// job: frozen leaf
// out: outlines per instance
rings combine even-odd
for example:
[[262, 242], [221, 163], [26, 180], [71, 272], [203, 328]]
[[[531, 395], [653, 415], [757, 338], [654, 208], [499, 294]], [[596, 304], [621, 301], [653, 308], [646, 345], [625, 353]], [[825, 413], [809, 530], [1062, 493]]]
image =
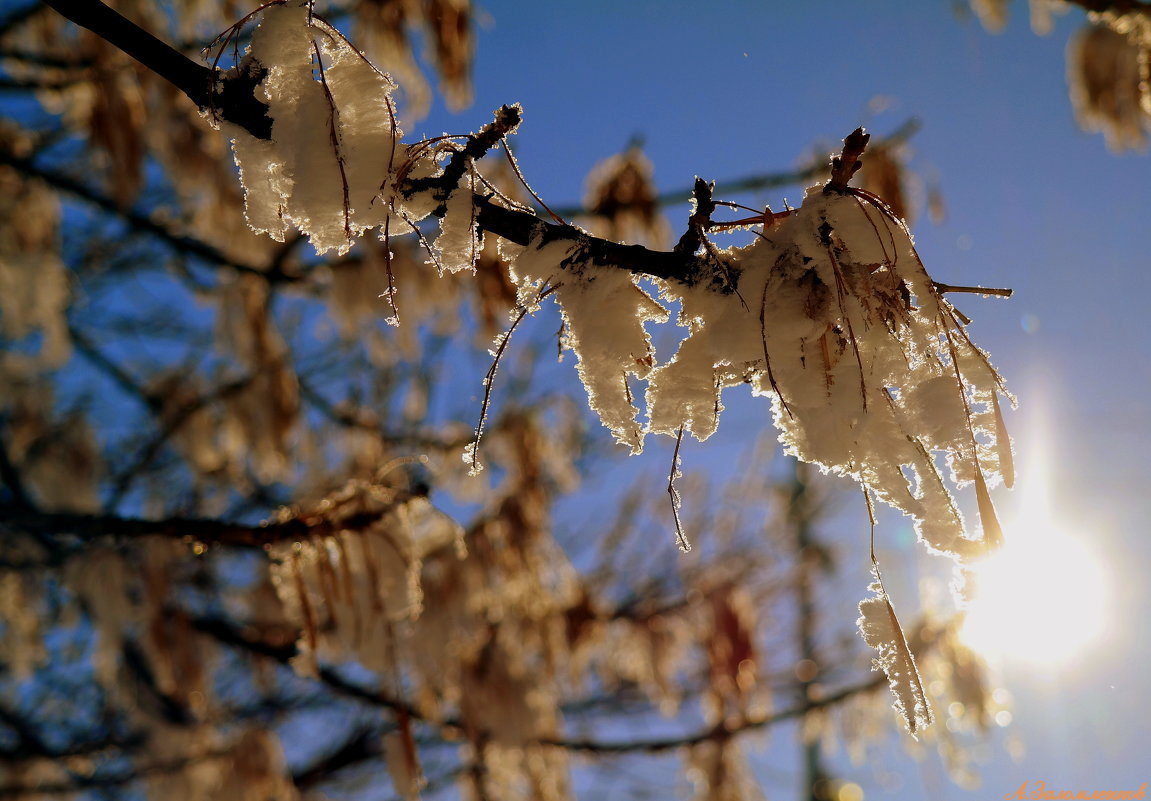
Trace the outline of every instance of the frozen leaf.
[[918, 670], [890, 601], [875, 567], [873, 571], [874, 581], [868, 589], [874, 594], [859, 604], [860, 615], [857, 625], [866, 643], [877, 651], [873, 666], [887, 675], [890, 688], [895, 697], [894, 707], [904, 720], [912, 735], [931, 724], [933, 715], [925, 694]]
[[578, 356], [577, 370], [587, 392], [591, 407], [619, 442], [638, 454], [642, 449], [644, 432], [636, 419], [638, 411], [633, 402], [628, 384], [629, 376], [646, 379], [654, 363], [654, 349], [644, 323], [667, 321], [667, 311], [638, 286], [629, 272], [615, 267], [599, 267], [588, 264], [578, 274], [567, 270], [555, 294], [562, 311], [567, 334], [566, 343]]
[[[921, 538], [934, 550], [961, 558], [975, 557], [996, 539], [992, 514], [982, 515], [989, 528], [984, 542], [967, 537], [954, 499], [935, 462], [938, 455], [946, 456], [955, 486], [998, 480], [999, 457], [1005, 433], [992, 419], [991, 398], [1006, 389], [984, 352], [970, 342], [961, 320], [923, 267], [906, 227], [880, 199], [861, 190], [828, 193], [810, 189], [802, 207], [777, 221], [753, 245], [716, 252], [715, 275], [689, 285], [667, 281], [665, 296], [681, 303], [680, 320], [689, 333], [672, 360], [652, 371], [647, 395], [651, 431], [675, 436], [681, 425], [702, 441], [715, 431], [723, 406], [720, 393], [726, 387], [749, 382], [756, 393], [772, 397], [775, 423], [789, 452], [829, 471], [853, 477], [887, 503], [913, 517]], [[733, 292], [715, 288], [733, 282]]]
[[588, 177], [584, 204], [589, 213], [589, 228], [593, 233], [608, 239], [662, 249], [669, 238], [667, 223], [658, 206], [658, 192], [654, 183], [652, 165], [638, 145], [633, 145], [623, 153], [608, 158], [594, 167]]
[[388, 77], [371, 65], [337, 30], [311, 14], [307, 7], [282, 4], [266, 6], [246, 57], [235, 70], [267, 70], [256, 94], [268, 105], [273, 124], [270, 141], [258, 140], [236, 127], [229, 127], [245, 190], [246, 213], [250, 226], [281, 241], [292, 226], [307, 234], [319, 254], [331, 249], [346, 251], [359, 233], [382, 224], [390, 209], [389, 181], [397, 155], [404, 155], [390, 95], [394, 87]]
[[863, 167], [858, 174], [858, 181], [861, 188], [882, 199], [896, 216], [909, 222], [913, 222], [912, 215], [913, 208], [910, 202], [915, 178], [908, 170], [906, 162], [906, 155], [899, 145], [881, 145], [870, 147]]
[[476, 223], [476, 212], [473, 202], [474, 178], [470, 169], [460, 184], [448, 197], [445, 213], [440, 223], [440, 233], [434, 243], [435, 252], [432, 258], [441, 274], [469, 270], [474, 272], [476, 262], [482, 249], [482, 241]]

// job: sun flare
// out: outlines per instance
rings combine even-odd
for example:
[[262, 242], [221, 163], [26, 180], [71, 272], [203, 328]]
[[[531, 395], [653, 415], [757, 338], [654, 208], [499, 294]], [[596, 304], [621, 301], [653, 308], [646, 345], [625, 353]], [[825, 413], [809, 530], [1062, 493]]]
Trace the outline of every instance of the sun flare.
[[974, 595], [960, 634], [965, 643], [991, 659], [1050, 663], [1071, 661], [1102, 634], [1106, 620], [1108, 586], [1103, 568], [1090, 545], [1089, 532], [1058, 519], [1041, 481], [1023, 492], [1018, 513], [1005, 521], [1006, 543], [1002, 549], [974, 567]]

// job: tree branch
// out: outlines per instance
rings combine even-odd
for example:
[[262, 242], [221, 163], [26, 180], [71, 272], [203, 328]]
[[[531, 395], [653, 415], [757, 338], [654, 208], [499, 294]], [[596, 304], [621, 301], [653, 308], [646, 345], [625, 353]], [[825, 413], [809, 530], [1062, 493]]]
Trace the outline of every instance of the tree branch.
[[694, 183], [692, 194], [694, 209], [689, 219], [688, 228], [674, 248], [677, 252], [695, 255], [703, 245], [706, 239], [706, 230], [711, 223], [711, 215], [715, 212], [716, 204], [713, 198], [714, 184], [697, 177]]
[[[298, 541], [314, 536], [333, 536], [342, 531], [366, 529], [378, 521], [385, 512], [356, 514], [342, 517], [322, 517], [294, 518], [284, 522], [253, 525], [211, 519], [174, 517], [161, 520], [150, 520], [112, 515], [90, 515], [70, 513], [37, 512], [14, 504], [0, 505], [0, 535], [47, 535], [57, 537], [72, 537], [84, 542], [101, 538], [132, 539], [153, 536], [167, 537], [212, 545], [258, 548], [284, 541]], [[410, 499], [414, 494], [395, 489], [394, 503], [398, 505]]]
[[516, 244], [542, 246], [555, 241], [568, 241], [576, 244], [581, 258], [602, 266], [617, 266], [633, 273], [680, 281], [691, 284], [698, 280], [701, 270], [701, 261], [690, 254], [649, 250], [639, 245], [626, 245], [592, 236], [573, 226], [548, 223], [531, 214], [498, 206], [488, 198], [476, 195], [477, 224], [486, 231], [503, 237]]
[[116, 202], [68, 175], [38, 165], [31, 159], [0, 149], [0, 164], [11, 167], [30, 178], [41, 180], [50, 186], [87, 202], [104, 212], [118, 217], [134, 229], [157, 238], [183, 255], [197, 257], [210, 263], [230, 267], [238, 272], [262, 275], [272, 282], [282, 281], [287, 282], [299, 280], [299, 276], [287, 274], [275, 269], [266, 270], [254, 265], [246, 264], [231, 258], [214, 247], [199, 240], [176, 232], [164, 224], [136, 211], [122, 209]]
[[218, 71], [197, 63], [98, 0], [43, 0], [46, 4], [73, 23], [94, 33], [172, 84], [186, 95], [202, 110], [217, 112], [222, 118], [243, 128], [259, 139], [270, 139], [272, 123], [267, 105], [257, 99], [253, 91], [262, 78], [261, 72], [241, 71], [234, 76], [222, 77]]
[[615, 755], [640, 752], [655, 753], [691, 746], [719, 738], [726, 739], [748, 732], [767, 728], [784, 721], [801, 717], [813, 711], [842, 703], [861, 693], [879, 690], [887, 684], [886, 676], [881, 674], [816, 700], [810, 700], [778, 711], [766, 717], [730, 724], [725, 722], [688, 734], [659, 738], [610, 741], [587, 739], [557, 739], [544, 741], [544, 744], [563, 748], [568, 750], [601, 755]]
[[862, 165], [860, 159], [870, 139], [870, 135], [860, 126], [843, 140], [843, 148], [840, 155], [833, 157], [831, 165], [831, 177], [824, 188], [824, 193], [844, 193], [847, 189], [850, 180]]
[[1151, 15], [1151, 2], [1142, 2], [1138, 0], [1067, 0], [1071, 4], [1077, 6], [1089, 12], [1099, 14], [1109, 12], [1119, 13], [1140, 12]]
[[[400, 699], [390, 696], [379, 690], [367, 689], [345, 678], [335, 669], [323, 665], [318, 671], [318, 679], [325, 686], [340, 696], [390, 710], [439, 728], [450, 733], [462, 731], [462, 724], [457, 719], [449, 717], [439, 720], [429, 720], [414, 706]], [[281, 644], [272, 643], [251, 636], [231, 622], [216, 617], [198, 616], [189, 620], [194, 628], [223, 644], [287, 665], [298, 653], [295, 637], [289, 642]]]
[[138, 451], [135, 459], [111, 480], [112, 488], [105, 503], [105, 509], [110, 510], [116, 507], [127, 493], [133, 483], [152, 463], [161, 452], [164, 446], [194, 414], [212, 403], [243, 391], [250, 386], [258, 375], [252, 374], [217, 386], [212, 392], [202, 395], [173, 411], [165, 421], [161, 415], [159, 428]]
[[[271, 121], [266, 115], [267, 107], [255, 99], [254, 90], [264, 76], [260, 70], [250, 71], [224, 81], [217, 80], [219, 73], [196, 63], [96, 0], [46, 0], [50, 6], [72, 21], [91, 30], [179, 88], [202, 109], [209, 108], [262, 140], [271, 138]], [[625, 245], [591, 236], [574, 226], [546, 223], [534, 214], [498, 206], [488, 197], [473, 195], [477, 224], [484, 230], [521, 245], [542, 246], [559, 240], [575, 244], [574, 260], [625, 269], [633, 273], [679, 281], [692, 286], [709, 273], [707, 259], [695, 257], [694, 253], [652, 251], [637, 245]], [[456, 152], [440, 176], [408, 182], [402, 191], [407, 195], [430, 190], [441, 203], [458, 185], [467, 164], [487, 152], [520, 123], [519, 106], [502, 106], [495, 121], [470, 138], [464, 148]], [[860, 129], [846, 138], [842, 155], [832, 161], [832, 176], [824, 191], [843, 191], [860, 164], [859, 160], [869, 137]], [[719, 289], [735, 289], [722, 284]]]

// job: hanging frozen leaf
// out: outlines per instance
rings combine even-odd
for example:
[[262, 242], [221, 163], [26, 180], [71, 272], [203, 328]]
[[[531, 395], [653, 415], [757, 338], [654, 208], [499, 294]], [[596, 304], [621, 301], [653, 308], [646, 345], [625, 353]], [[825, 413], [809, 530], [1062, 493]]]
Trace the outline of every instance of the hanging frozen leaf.
[[985, 543], [967, 537], [954, 499], [936, 462], [936, 454], [945, 454], [955, 486], [997, 482], [1001, 431], [993, 418], [992, 398], [1004, 385], [984, 353], [969, 340], [960, 317], [922, 266], [905, 225], [878, 198], [860, 190], [826, 191], [819, 187], [809, 190], [802, 207], [778, 220], [750, 246], [715, 252], [714, 272], [692, 284], [666, 282], [665, 297], [682, 303], [680, 318], [689, 333], [672, 360], [653, 371], [647, 394], [653, 432], [675, 435], [681, 425], [703, 441], [715, 431], [722, 410], [721, 389], [744, 383], [773, 400], [774, 421], [789, 452], [828, 471], [852, 476], [882, 500], [914, 518], [921, 538], [934, 550], [965, 559], [981, 554]]
[[860, 615], [857, 625], [866, 643], [878, 652], [873, 662], [874, 668], [885, 673], [895, 700], [894, 707], [903, 718], [910, 733], [915, 734], [932, 723], [933, 717], [914, 659], [876, 568], [873, 572], [874, 581], [868, 589], [873, 595], [859, 604]]
[[318, 253], [333, 249], [344, 252], [362, 231], [383, 224], [392, 199], [387, 188], [393, 167], [407, 151], [397, 146], [400, 135], [391, 98], [392, 82], [365, 59], [333, 26], [312, 15], [309, 8], [282, 4], [266, 6], [245, 58], [233, 69], [234, 73], [267, 71], [257, 89], [257, 98], [267, 103], [273, 122], [271, 140], [259, 140], [235, 126], [229, 126], [245, 190], [246, 213], [250, 226], [281, 241], [293, 226], [309, 236]]
[[637, 453], [642, 450], [644, 434], [628, 383], [629, 376], [646, 379], [654, 363], [655, 351], [644, 323], [667, 321], [667, 311], [636, 284], [635, 278], [626, 270], [613, 265], [597, 265], [586, 259], [577, 247], [555, 243], [541, 248], [530, 245], [512, 264], [512, 277], [520, 288], [521, 304], [526, 308], [533, 304], [542, 287], [551, 285], [562, 311], [567, 346], [576, 352], [578, 373], [587, 392], [590, 405], [618, 441]]

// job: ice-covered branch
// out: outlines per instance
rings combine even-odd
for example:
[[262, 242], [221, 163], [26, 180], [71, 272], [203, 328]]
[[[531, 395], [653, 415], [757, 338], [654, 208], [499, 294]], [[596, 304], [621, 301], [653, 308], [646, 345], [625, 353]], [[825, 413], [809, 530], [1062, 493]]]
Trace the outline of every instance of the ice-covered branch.
[[651, 250], [642, 246], [618, 243], [592, 236], [574, 226], [548, 223], [531, 214], [497, 205], [491, 199], [476, 195], [477, 223], [483, 230], [500, 236], [524, 247], [533, 241], [541, 246], [557, 242], [567, 242], [577, 247], [589, 262], [597, 265], [623, 268], [633, 273], [680, 281], [691, 284], [698, 280], [701, 264], [699, 259], [688, 253]]
[[458, 186], [473, 162], [481, 158], [496, 147], [505, 137], [515, 132], [522, 120], [522, 108], [517, 104], [505, 104], [495, 111], [493, 121], [468, 137], [465, 145], [454, 152], [439, 176], [408, 180], [401, 190], [401, 194], [409, 198], [418, 192], [431, 191], [436, 199], [442, 204], [447, 200], [448, 194]]
[[[49, 5], [69, 20], [92, 31], [180, 89], [201, 109], [210, 109], [222, 119], [238, 126], [257, 140], [266, 141], [272, 137], [272, 121], [267, 115], [268, 106], [257, 97], [257, 88], [265, 77], [264, 71], [247, 68], [224, 72], [200, 65], [97, 0], [50, 0]], [[531, 242], [572, 242], [592, 264], [622, 268], [631, 272], [693, 284], [702, 273], [702, 263], [690, 253], [656, 251], [597, 238], [573, 226], [545, 223], [532, 213], [499, 205], [488, 196], [476, 194], [473, 199], [477, 227], [524, 246]], [[438, 206], [458, 183], [469, 162], [491, 149], [519, 123], [519, 106], [503, 106], [495, 120], [453, 154], [441, 174], [434, 176], [407, 175], [398, 192], [408, 197], [431, 189]], [[163, 238], [180, 250], [253, 273], [257, 269], [237, 263], [210, 247], [170, 232], [152, 221], [137, 215], [130, 222]], [[72, 181], [65, 189], [99, 204], [99, 197]], [[12, 165], [28, 171], [34, 168], [29, 162]]]
[[[256, 59], [227, 72], [201, 66], [97, 0], [49, 0], [48, 4], [71, 21], [92, 31], [183, 91], [200, 109], [209, 109], [220, 118], [234, 124], [260, 142], [273, 139], [273, 123], [262, 97], [268, 93], [261, 85], [267, 77], [267, 67]], [[566, 242], [578, 250], [584, 262], [694, 285], [707, 271], [708, 259], [695, 256], [695, 248], [678, 248], [673, 252], [654, 251], [637, 245], [626, 245], [595, 237], [573, 226], [545, 222], [532, 213], [498, 204], [489, 195], [473, 195], [474, 221], [478, 229], [494, 234], [520, 245]], [[520, 107], [512, 105], [500, 108], [495, 120], [454, 151], [441, 171], [433, 175], [404, 174], [397, 183], [397, 194], [407, 198], [430, 192], [435, 212], [442, 214], [447, 197], [457, 186], [472, 162], [494, 147], [520, 123]], [[182, 250], [249, 271], [248, 265], [237, 265], [211, 248], [169, 233], [143, 217], [132, 222], [161, 236]], [[856, 139], [838, 160], [853, 169], [835, 174], [828, 186], [838, 189], [849, 178], [867, 141], [864, 135], [861, 146]], [[371, 198], [353, 197], [346, 203], [362, 213], [373, 205]], [[92, 200], [82, 186], [66, 187]], [[341, 218], [350, 215], [350, 208], [341, 213]], [[328, 44], [337, 52], [339, 43]], [[340, 152], [341, 161], [349, 154]], [[14, 165], [29, 169], [30, 164]], [[281, 217], [277, 224], [287, 225]]]

